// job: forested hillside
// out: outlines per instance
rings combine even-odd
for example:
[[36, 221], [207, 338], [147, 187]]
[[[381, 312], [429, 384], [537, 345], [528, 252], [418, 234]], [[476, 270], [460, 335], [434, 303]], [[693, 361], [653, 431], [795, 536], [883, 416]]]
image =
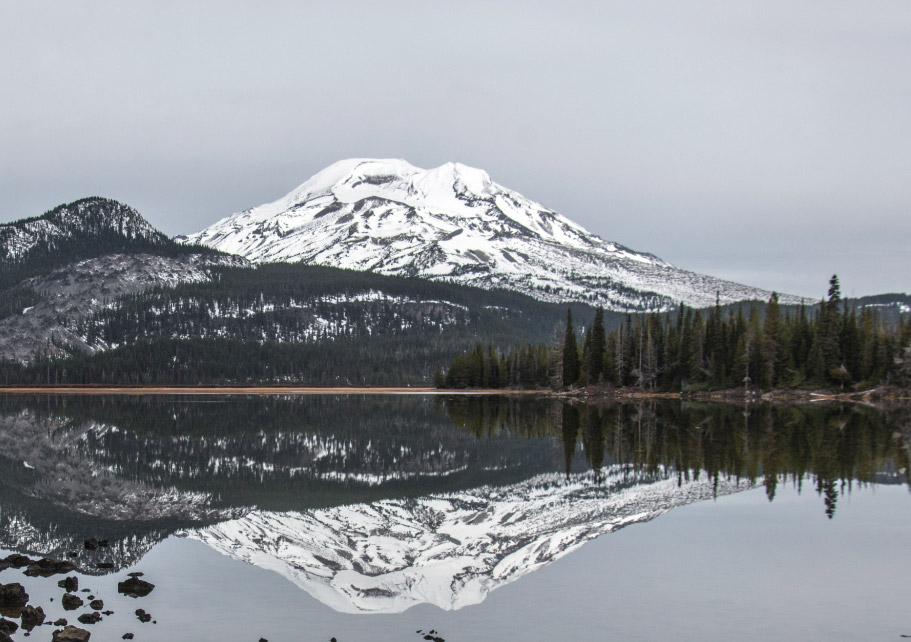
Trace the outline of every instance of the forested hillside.
[[[477, 341], [505, 348], [518, 341], [539, 342], [553, 340], [561, 330], [565, 306], [541, 302], [519, 293], [475, 288], [455, 284], [298, 264], [268, 264], [255, 267], [212, 267], [209, 280], [151, 289], [117, 298], [89, 317], [60, 321], [69, 333], [89, 348], [61, 358], [39, 358], [26, 363], [0, 362], [0, 384], [68, 383], [135, 384], [266, 383], [353, 384], [430, 384], [434, 369]], [[571, 307], [581, 319], [592, 314], [594, 309], [581, 305]], [[609, 318], [619, 323], [620, 314]]]

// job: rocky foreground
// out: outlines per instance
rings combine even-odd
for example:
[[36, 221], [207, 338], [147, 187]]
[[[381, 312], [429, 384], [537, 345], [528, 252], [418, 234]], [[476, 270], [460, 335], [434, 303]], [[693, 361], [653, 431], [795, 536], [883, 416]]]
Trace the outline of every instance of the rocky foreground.
[[[114, 615], [114, 611], [105, 608], [104, 598], [93, 594], [90, 588], [79, 589], [79, 578], [74, 574], [56, 582], [57, 587], [64, 592], [59, 601], [65, 612], [73, 612], [73, 620], [81, 625], [70, 624], [70, 618], [63, 617], [50, 621], [45, 612], [46, 605], [35, 604], [20, 582], [0, 583], [0, 642], [13, 642], [20, 635], [31, 636], [44, 626], [55, 627], [51, 634], [51, 642], [89, 642], [92, 631], [81, 626], [92, 627], [108, 617]], [[76, 564], [69, 560], [58, 560], [49, 558], [33, 559], [25, 555], [14, 553], [0, 560], [0, 571], [20, 570], [29, 577], [50, 579], [57, 575], [66, 575], [76, 569]], [[133, 572], [116, 586], [119, 594], [134, 598], [140, 598], [149, 595], [156, 586], [142, 578], [143, 572]], [[84, 552], [107, 547], [107, 541], [92, 538], [84, 542]], [[140, 608], [134, 612], [139, 623], [155, 622], [150, 614]], [[122, 634], [122, 639], [129, 640], [134, 638], [134, 633], [127, 631]], [[74, 559], [80, 555], [75, 551], [70, 551], [67, 556]]]

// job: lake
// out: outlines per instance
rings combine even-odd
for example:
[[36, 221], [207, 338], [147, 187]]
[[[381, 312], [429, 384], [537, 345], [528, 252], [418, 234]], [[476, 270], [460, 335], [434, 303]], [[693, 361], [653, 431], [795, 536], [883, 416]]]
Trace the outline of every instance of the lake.
[[[136, 640], [425, 640], [547, 640], [587, 638], [629, 640], [897, 639], [911, 632], [906, 593], [911, 570], [911, 410], [857, 405], [755, 406], [657, 401], [589, 406], [551, 399], [425, 395], [357, 396], [24, 396], [0, 397], [0, 560], [13, 553], [73, 561], [76, 571], [47, 577], [26, 577], [25, 566], [0, 571], [0, 583], [20, 582], [52, 621], [90, 612], [88, 595], [103, 599], [108, 616], [85, 627], [95, 640], [119, 640], [129, 631]], [[85, 606], [65, 612], [58, 580], [76, 575]], [[117, 592], [130, 571], [156, 585], [148, 596], [133, 598]], [[30, 634], [46, 640], [57, 627], [44, 625]], [[145, 609], [153, 620], [142, 624], [133, 612]], [[87, 550], [88, 538], [108, 544]]]

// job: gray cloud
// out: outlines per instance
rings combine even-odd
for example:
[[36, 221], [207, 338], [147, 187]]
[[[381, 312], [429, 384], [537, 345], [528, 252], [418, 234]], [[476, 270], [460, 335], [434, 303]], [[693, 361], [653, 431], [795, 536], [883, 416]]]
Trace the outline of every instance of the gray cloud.
[[35, 215], [61, 202], [96, 193], [129, 202], [169, 234], [195, 231], [234, 211], [275, 199], [333, 161], [348, 157], [400, 157], [425, 168], [453, 160], [485, 168], [495, 180], [561, 212], [605, 238], [654, 253], [680, 266], [797, 294], [819, 296], [833, 271], [858, 294], [909, 289], [911, 214], [911, 117], [911, 6], [903, 0], [865, 4], [811, 0], [799, 3], [664, 2], [458, 3], [35, 3], [0, 6], [0, 87], [0, 221]]

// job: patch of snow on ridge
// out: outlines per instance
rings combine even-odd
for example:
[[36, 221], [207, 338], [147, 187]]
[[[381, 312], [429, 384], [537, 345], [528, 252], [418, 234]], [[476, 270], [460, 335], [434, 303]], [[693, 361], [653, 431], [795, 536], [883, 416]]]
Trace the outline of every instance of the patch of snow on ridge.
[[[699, 307], [713, 305], [717, 294], [723, 304], [746, 299], [768, 300], [770, 292], [678, 269], [655, 256], [603, 240], [567, 218], [492, 181], [486, 171], [451, 162], [430, 170], [419, 169], [400, 159], [350, 159], [334, 163], [276, 201], [224, 218], [201, 232], [176, 240], [202, 244], [258, 262], [283, 261], [315, 264], [450, 281], [489, 288], [508, 288], [553, 302], [584, 301], [617, 310], [667, 310], [682, 302]], [[798, 298], [784, 296], [782, 302], [800, 302]]]
[[631, 524], [649, 520], [674, 507], [751, 488], [749, 481], [720, 481], [715, 489], [712, 480], [678, 482], [676, 474], [662, 472], [657, 474], [633, 473], [618, 465], [567, 479], [561, 474], [546, 474], [506, 487], [488, 486], [461, 492], [297, 512], [254, 511], [240, 518], [199, 530], [189, 534], [223, 554], [278, 573], [336, 611], [351, 613], [399, 613], [417, 604], [430, 603], [448, 611], [483, 602], [489, 592], [562, 557], [593, 538]]

